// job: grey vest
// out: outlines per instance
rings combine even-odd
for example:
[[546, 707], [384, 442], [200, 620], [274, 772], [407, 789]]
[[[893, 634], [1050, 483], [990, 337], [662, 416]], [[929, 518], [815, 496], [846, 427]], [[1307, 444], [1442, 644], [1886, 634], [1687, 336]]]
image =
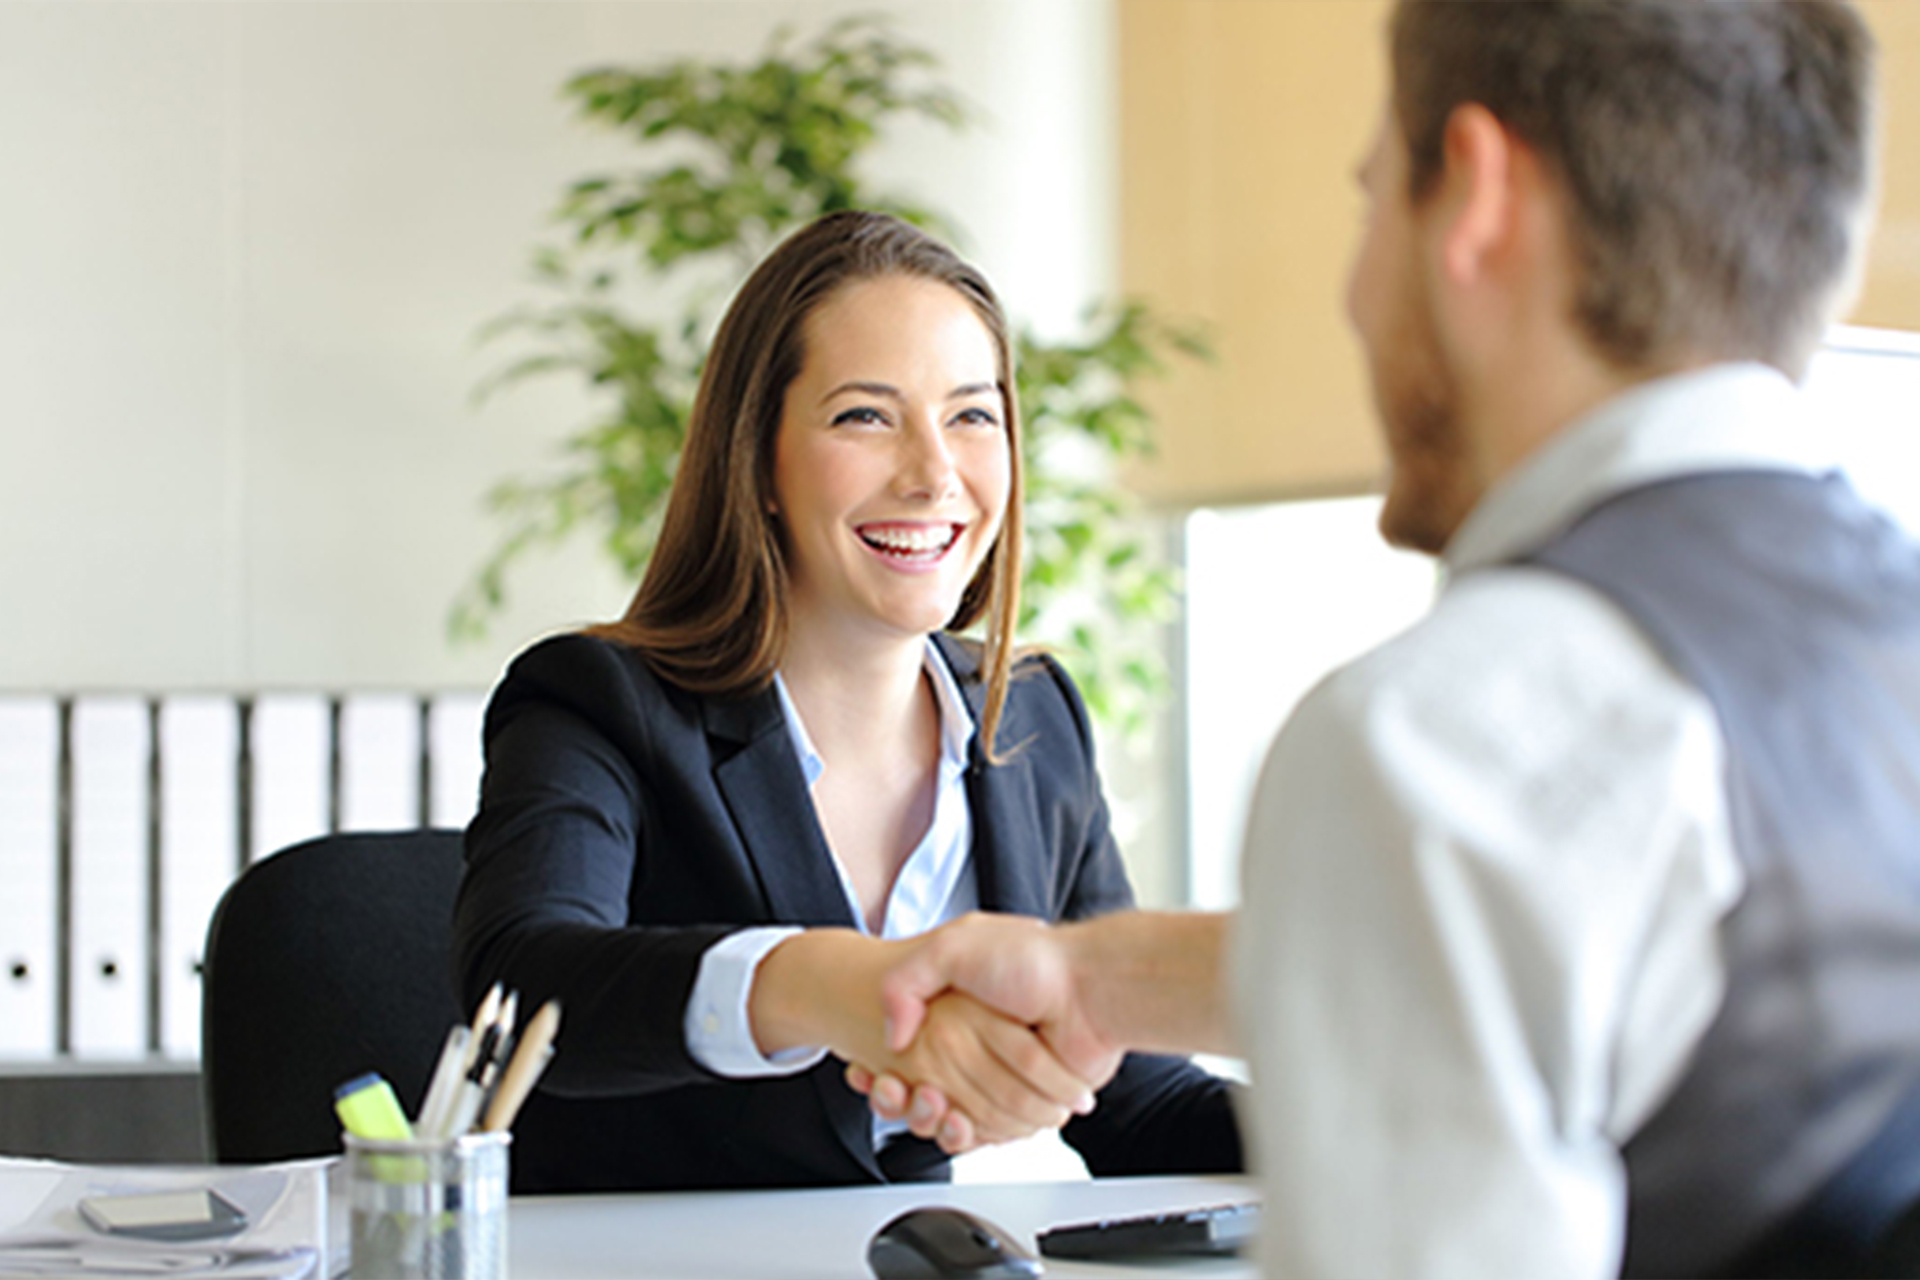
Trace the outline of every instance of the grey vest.
[[1530, 561], [1587, 582], [1618, 604], [1713, 705], [1728, 747], [1725, 781], [1734, 839], [1748, 887], [1721, 930], [1729, 980], [1724, 1002], [1673, 1094], [1625, 1148], [1629, 1190], [1627, 1275], [1840, 1274], [1879, 1266], [1872, 1256], [1887, 1229], [1920, 1194], [1920, 547], [1864, 504], [1841, 478], [1743, 470], [1694, 476], [1633, 489], [1601, 505]]

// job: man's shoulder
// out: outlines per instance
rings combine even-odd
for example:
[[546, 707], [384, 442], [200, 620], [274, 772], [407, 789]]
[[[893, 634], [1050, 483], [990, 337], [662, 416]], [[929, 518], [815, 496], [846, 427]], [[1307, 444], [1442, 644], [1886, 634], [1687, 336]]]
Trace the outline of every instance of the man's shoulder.
[[1599, 725], [1638, 724], [1651, 734], [1687, 731], [1708, 709], [1703, 697], [1674, 671], [1638, 626], [1606, 596], [1568, 576], [1535, 567], [1498, 567], [1475, 572], [1449, 584], [1426, 618], [1333, 673], [1305, 698], [1289, 726], [1315, 735], [1349, 733], [1369, 740], [1410, 734], [1443, 747], [1519, 767], [1577, 752]]

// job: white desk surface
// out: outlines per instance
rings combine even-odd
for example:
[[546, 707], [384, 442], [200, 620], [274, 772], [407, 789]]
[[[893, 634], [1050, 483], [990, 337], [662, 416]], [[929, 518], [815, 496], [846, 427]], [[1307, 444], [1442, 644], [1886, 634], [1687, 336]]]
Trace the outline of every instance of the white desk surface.
[[[792, 1191], [690, 1192], [515, 1198], [509, 1209], [511, 1276], [520, 1280], [871, 1280], [865, 1248], [874, 1231], [899, 1212], [924, 1205], [949, 1204], [968, 1209], [1006, 1228], [1031, 1249], [1038, 1230], [1098, 1218], [1238, 1202], [1255, 1198], [1248, 1179], [1225, 1177], [1159, 1177], [1047, 1183], [955, 1185], [937, 1183]], [[1192, 1259], [1118, 1265], [1043, 1259], [1049, 1277], [1255, 1277], [1252, 1257]]]

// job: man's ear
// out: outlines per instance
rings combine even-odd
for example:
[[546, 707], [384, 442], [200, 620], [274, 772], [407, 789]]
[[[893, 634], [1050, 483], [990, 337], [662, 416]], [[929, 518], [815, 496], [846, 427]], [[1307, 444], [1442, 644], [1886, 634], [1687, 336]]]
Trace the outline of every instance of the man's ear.
[[1518, 143], [1490, 111], [1472, 102], [1453, 109], [1443, 134], [1443, 188], [1446, 192], [1447, 216], [1442, 226], [1440, 260], [1443, 271], [1457, 284], [1470, 284], [1482, 279], [1514, 235], [1517, 212], [1514, 188]]

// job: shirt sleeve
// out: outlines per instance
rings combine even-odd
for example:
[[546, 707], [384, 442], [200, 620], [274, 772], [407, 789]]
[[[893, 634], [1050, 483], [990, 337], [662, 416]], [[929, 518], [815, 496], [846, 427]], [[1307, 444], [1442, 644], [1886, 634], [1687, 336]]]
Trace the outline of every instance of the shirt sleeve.
[[1679, 679], [1612, 605], [1585, 588], [1535, 571], [1492, 571], [1455, 584], [1425, 623], [1315, 689], [1287, 724], [1262, 771], [1247, 832], [1242, 923], [1234, 935], [1236, 1002], [1252, 1065], [1255, 1162], [1268, 1183], [1263, 1275], [1604, 1277], [1617, 1274], [1624, 1235], [1625, 1181], [1617, 1144], [1677, 1076], [1717, 1007], [1725, 981], [1715, 944], [1717, 924], [1740, 888], [1720, 795], [1720, 737], [1705, 699]]
[[752, 1034], [748, 1006], [753, 981], [759, 964], [775, 946], [802, 931], [797, 927], [774, 926], [742, 929], [716, 942], [703, 954], [685, 1014], [684, 1030], [689, 1052], [702, 1066], [724, 1077], [749, 1078], [797, 1074], [814, 1066], [826, 1056], [825, 1048], [794, 1048], [771, 1056], [761, 1053]]

